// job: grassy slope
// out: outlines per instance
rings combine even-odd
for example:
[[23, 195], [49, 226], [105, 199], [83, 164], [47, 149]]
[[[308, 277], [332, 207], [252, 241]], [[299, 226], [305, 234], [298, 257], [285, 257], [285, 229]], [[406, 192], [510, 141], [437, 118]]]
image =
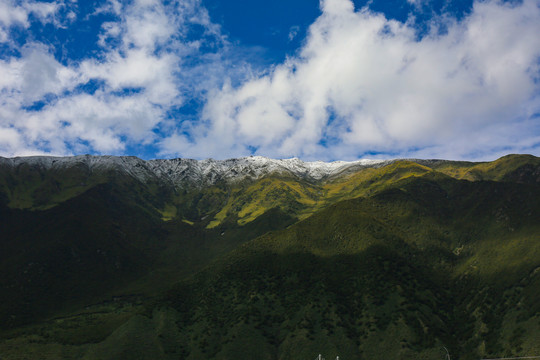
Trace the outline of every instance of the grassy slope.
[[474, 359], [481, 356], [530, 355], [540, 351], [536, 340], [540, 331], [540, 310], [535, 301], [539, 287], [540, 245], [538, 241], [540, 210], [538, 186], [494, 183], [490, 182], [476, 183], [458, 182], [432, 173], [422, 177], [403, 180], [390, 189], [368, 199], [357, 199], [338, 203], [287, 229], [269, 234], [244, 245], [210, 270], [170, 295], [173, 306], [185, 315], [180, 320], [186, 337], [190, 337], [182, 349], [193, 358], [222, 358], [223, 354], [236, 351], [236, 356], [241, 356], [241, 346], [235, 343], [237, 326], [244, 328], [242, 343], [265, 342], [259, 350], [269, 358], [303, 358], [319, 352], [344, 358], [440, 358], [443, 344], [462, 358]]
[[[164, 250], [152, 258], [153, 270], [127, 285], [117, 294], [152, 293], [206, 265], [212, 259], [267, 231], [271, 232], [241, 247], [168, 294], [167, 305], [149, 306], [147, 296], [120, 300], [88, 307], [82, 314], [65, 316], [11, 332], [0, 345], [0, 351], [8, 358], [37, 351], [44, 358], [85, 358], [89, 359], [168, 358], [302, 358], [324, 353], [327, 358], [415, 358], [437, 359], [444, 356], [443, 345], [462, 358], [495, 355], [534, 355], [540, 351], [537, 339], [540, 329], [538, 299], [540, 282], [538, 211], [537, 158], [520, 156], [500, 159], [497, 166], [461, 164], [485, 175], [474, 179], [504, 180], [509, 183], [485, 181], [472, 182], [455, 181], [442, 173], [464, 178], [462, 170], [452, 173], [450, 164], [440, 163], [430, 167], [410, 162], [397, 162], [383, 168], [367, 170], [323, 184], [302, 184], [287, 178], [273, 177], [257, 183], [244, 183], [230, 190], [222, 185], [201, 193], [186, 192], [167, 197], [148, 196], [148, 190], [139, 189], [131, 196], [136, 202], [145, 197], [149, 200], [132, 222], [155, 220], [167, 235]], [[306, 219], [286, 229], [293, 216]], [[63, 205], [46, 211], [59, 211]], [[24, 233], [22, 225], [15, 233]]]
[[400, 161], [381, 168], [367, 168], [360, 172], [345, 177], [341, 177], [324, 183], [310, 183], [300, 180], [275, 174], [255, 182], [237, 184], [231, 189], [223, 206], [208, 225], [208, 228], [213, 228], [230, 217], [237, 217], [240, 225], [248, 223], [272, 208], [277, 208], [298, 218], [303, 219], [337, 201], [372, 194], [385, 188], [404, 178], [421, 175], [432, 170], [424, 166], [408, 161]]
[[92, 174], [88, 168], [82, 164], [78, 164], [69, 169], [63, 169], [47, 171], [39, 167], [23, 164], [15, 168], [11, 168], [5, 167], [0, 169], [0, 187], [6, 198], [7, 204], [10, 208], [21, 209], [46, 209], [79, 195], [91, 188], [97, 185], [110, 181], [112, 174]]
[[[433, 171], [447, 175], [454, 178], [475, 181], [483, 180], [532, 183], [540, 181], [540, 159], [530, 155], [509, 155], [495, 161], [486, 163], [473, 163], [449, 161], [441, 161], [425, 164], [404, 160], [394, 162], [386, 166], [378, 168], [368, 168], [344, 177], [340, 177], [321, 183], [307, 183], [291, 178], [274, 175], [253, 183], [242, 183], [232, 187], [226, 195], [224, 189], [217, 198], [221, 200], [214, 203], [216, 215], [208, 225], [209, 229], [217, 226], [231, 216], [238, 217], [238, 224], [243, 225], [253, 220], [271, 208], [277, 207], [293, 216], [303, 219], [320, 210], [338, 201], [355, 198], [361, 196], [370, 196], [389, 187], [393, 187], [396, 182], [409, 177], [417, 177]], [[217, 187], [212, 193], [218, 194]]]
[[484, 180], [523, 182], [538, 182], [540, 179], [540, 171], [538, 170], [540, 165], [540, 158], [530, 155], [508, 155], [491, 162], [478, 163], [445, 161], [435, 164], [433, 168], [448, 175], [457, 179], [461, 179], [473, 181]]
[[[379, 168], [367, 168], [347, 176], [342, 176], [323, 182], [310, 183], [302, 180], [281, 174], [272, 174], [257, 181], [244, 181], [234, 184], [219, 183], [206, 189], [172, 189], [153, 183], [145, 184], [144, 192], [147, 202], [160, 212], [163, 220], [182, 219], [189, 223], [202, 224], [211, 230], [234, 217], [239, 225], [245, 225], [271, 209], [276, 208], [292, 216], [303, 219], [335, 202], [360, 196], [369, 196], [390, 186], [401, 179], [413, 176], [419, 176], [428, 172], [437, 171], [455, 178], [475, 181], [484, 180], [522, 182], [536, 182], [540, 180], [540, 159], [529, 155], [509, 155], [495, 161], [486, 163], [476, 163], [449, 161], [417, 162], [401, 160]], [[91, 171], [81, 164], [72, 168], [47, 171], [39, 168], [22, 165], [15, 169], [0, 169], [0, 201], [5, 202], [8, 207], [18, 209], [44, 210], [53, 207], [86, 191], [100, 184], [121, 181], [126, 181], [126, 177], [113, 171], [103, 173]]]

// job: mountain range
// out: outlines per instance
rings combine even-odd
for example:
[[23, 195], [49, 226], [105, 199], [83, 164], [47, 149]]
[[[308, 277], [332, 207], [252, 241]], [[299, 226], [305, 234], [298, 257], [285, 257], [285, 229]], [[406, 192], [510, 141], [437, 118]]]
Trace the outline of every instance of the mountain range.
[[50, 359], [311, 359], [322, 353], [326, 358], [355, 359], [442, 359], [448, 350], [454, 360], [540, 355], [540, 170], [540, 158], [530, 155], [509, 155], [491, 162], [404, 159], [343, 162], [304, 162], [298, 159], [275, 160], [256, 156], [222, 161], [179, 159], [145, 161], [134, 157], [88, 156], [0, 158], [0, 354], [7, 359], [33, 358]]

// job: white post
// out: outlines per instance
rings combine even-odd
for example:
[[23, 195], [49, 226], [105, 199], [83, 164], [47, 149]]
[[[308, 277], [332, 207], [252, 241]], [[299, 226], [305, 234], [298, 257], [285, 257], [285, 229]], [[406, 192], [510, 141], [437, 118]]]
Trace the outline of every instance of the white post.
[[443, 347], [445, 350], [447, 354], [446, 358], [447, 360], [451, 360], [451, 358], [449, 352], [447, 348], [443, 346]]

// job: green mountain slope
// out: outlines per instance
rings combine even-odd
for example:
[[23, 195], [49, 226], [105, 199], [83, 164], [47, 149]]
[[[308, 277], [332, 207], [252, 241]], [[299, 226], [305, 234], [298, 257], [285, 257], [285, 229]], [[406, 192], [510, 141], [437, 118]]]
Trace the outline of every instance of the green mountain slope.
[[438, 161], [430, 166], [437, 170], [458, 179], [463, 179], [472, 181], [487, 180], [515, 182], [524, 183], [525, 182], [532, 183], [540, 181], [540, 171], [538, 170], [540, 165], [540, 159], [531, 155], [507, 155], [493, 162], [475, 163], [467, 162], [445, 161]]
[[[537, 339], [540, 332], [540, 312], [535, 300], [539, 292], [540, 244], [537, 237], [540, 232], [540, 195], [538, 187], [490, 182], [470, 183], [428, 174], [422, 177], [397, 182], [396, 186], [368, 199], [362, 198], [338, 203], [287, 229], [269, 234], [246, 244], [210, 269], [170, 294], [171, 304], [185, 317], [179, 316], [187, 341], [183, 350], [194, 358], [225, 358], [241, 355], [243, 343], [260, 343], [259, 350], [267, 358], [301, 358], [320, 353], [347, 358], [439, 358], [444, 345], [460, 358], [475, 359], [479, 357], [530, 354], [540, 351]], [[243, 336], [238, 340], [237, 328], [242, 328]]]
[[220, 199], [210, 208], [217, 212], [207, 227], [212, 228], [218, 225], [227, 218], [236, 218], [240, 225], [246, 224], [269, 209], [276, 207], [300, 219], [304, 218], [338, 201], [364, 196], [369, 196], [392, 186], [402, 179], [420, 176], [428, 172], [437, 172], [454, 178], [475, 181], [486, 180], [507, 182], [530, 183], [540, 183], [540, 159], [533, 156], [523, 155], [511, 155], [489, 163], [471, 163], [447, 161], [420, 161], [400, 160], [381, 167], [367, 168], [357, 172], [315, 183], [296, 178], [271, 175], [258, 181], [236, 184], [227, 188], [214, 188], [213, 193], [215, 199]]
[[219, 229], [209, 230], [180, 221], [163, 221], [162, 214], [157, 208], [160, 200], [152, 195], [143, 185], [131, 180], [122, 179], [98, 185], [53, 207], [42, 210], [27, 210], [11, 209], [5, 206], [0, 209], [0, 297], [0, 322], [4, 328], [35, 321], [60, 310], [72, 309], [123, 294], [140, 294], [145, 297], [151, 296], [187, 274], [195, 272], [214, 258], [233, 249], [238, 245], [267, 231], [288, 225], [293, 221], [290, 217], [276, 210], [271, 211], [248, 226], [240, 228], [236, 223], [222, 225]]
[[[320, 353], [328, 358], [353, 359], [442, 359], [448, 347], [453, 359], [540, 355], [540, 221], [540, 159], [530, 156], [507, 156], [489, 164], [440, 161], [397, 161], [317, 182], [282, 174], [270, 174], [260, 179], [230, 183], [222, 182], [203, 188], [176, 188], [155, 182], [146, 183], [118, 174], [109, 174], [104, 182], [86, 180], [87, 188], [69, 194], [60, 183], [58, 197], [35, 206], [36, 190], [27, 191], [33, 205], [22, 210], [13, 205], [13, 191], [3, 190], [1, 247], [0, 352], [4, 358], [85, 359], [290, 359], [313, 358]], [[32, 189], [42, 188], [50, 175], [44, 172]], [[16, 177], [19, 194], [25, 193], [24, 180]]]

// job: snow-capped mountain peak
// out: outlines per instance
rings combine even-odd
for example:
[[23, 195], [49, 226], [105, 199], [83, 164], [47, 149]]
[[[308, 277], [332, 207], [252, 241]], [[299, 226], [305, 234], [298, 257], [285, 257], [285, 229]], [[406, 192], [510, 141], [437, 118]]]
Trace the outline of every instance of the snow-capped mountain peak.
[[22, 166], [29, 166], [44, 170], [77, 167], [83, 168], [90, 172], [103, 171], [117, 171], [128, 174], [142, 181], [155, 180], [163, 180], [178, 186], [187, 183], [201, 186], [214, 184], [220, 181], [231, 182], [240, 181], [246, 179], [255, 180], [271, 174], [296, 177], [305, 179], [309, 181], [319, 181], [331, 178], [346, 173], [352, 172], [364, 167], [376, 167], [388, 162], [383, 160], [360, 160], [348, 162], [344, 161], [325, 162], [319, 161], [305, 162], [297, 158], [281, 159], [272, 159], [260, 156], [252, 156], [240, 158], [223, 160], [206, 159], [202, 160], [184, 159], [180, 158], [176, 159], [143, 160], [133, 156], [102, 156], [80, 155], [71, 157], [55, 157], [41, 156], [6, 158], [0, 158], [0, 165], [15, 168]]

